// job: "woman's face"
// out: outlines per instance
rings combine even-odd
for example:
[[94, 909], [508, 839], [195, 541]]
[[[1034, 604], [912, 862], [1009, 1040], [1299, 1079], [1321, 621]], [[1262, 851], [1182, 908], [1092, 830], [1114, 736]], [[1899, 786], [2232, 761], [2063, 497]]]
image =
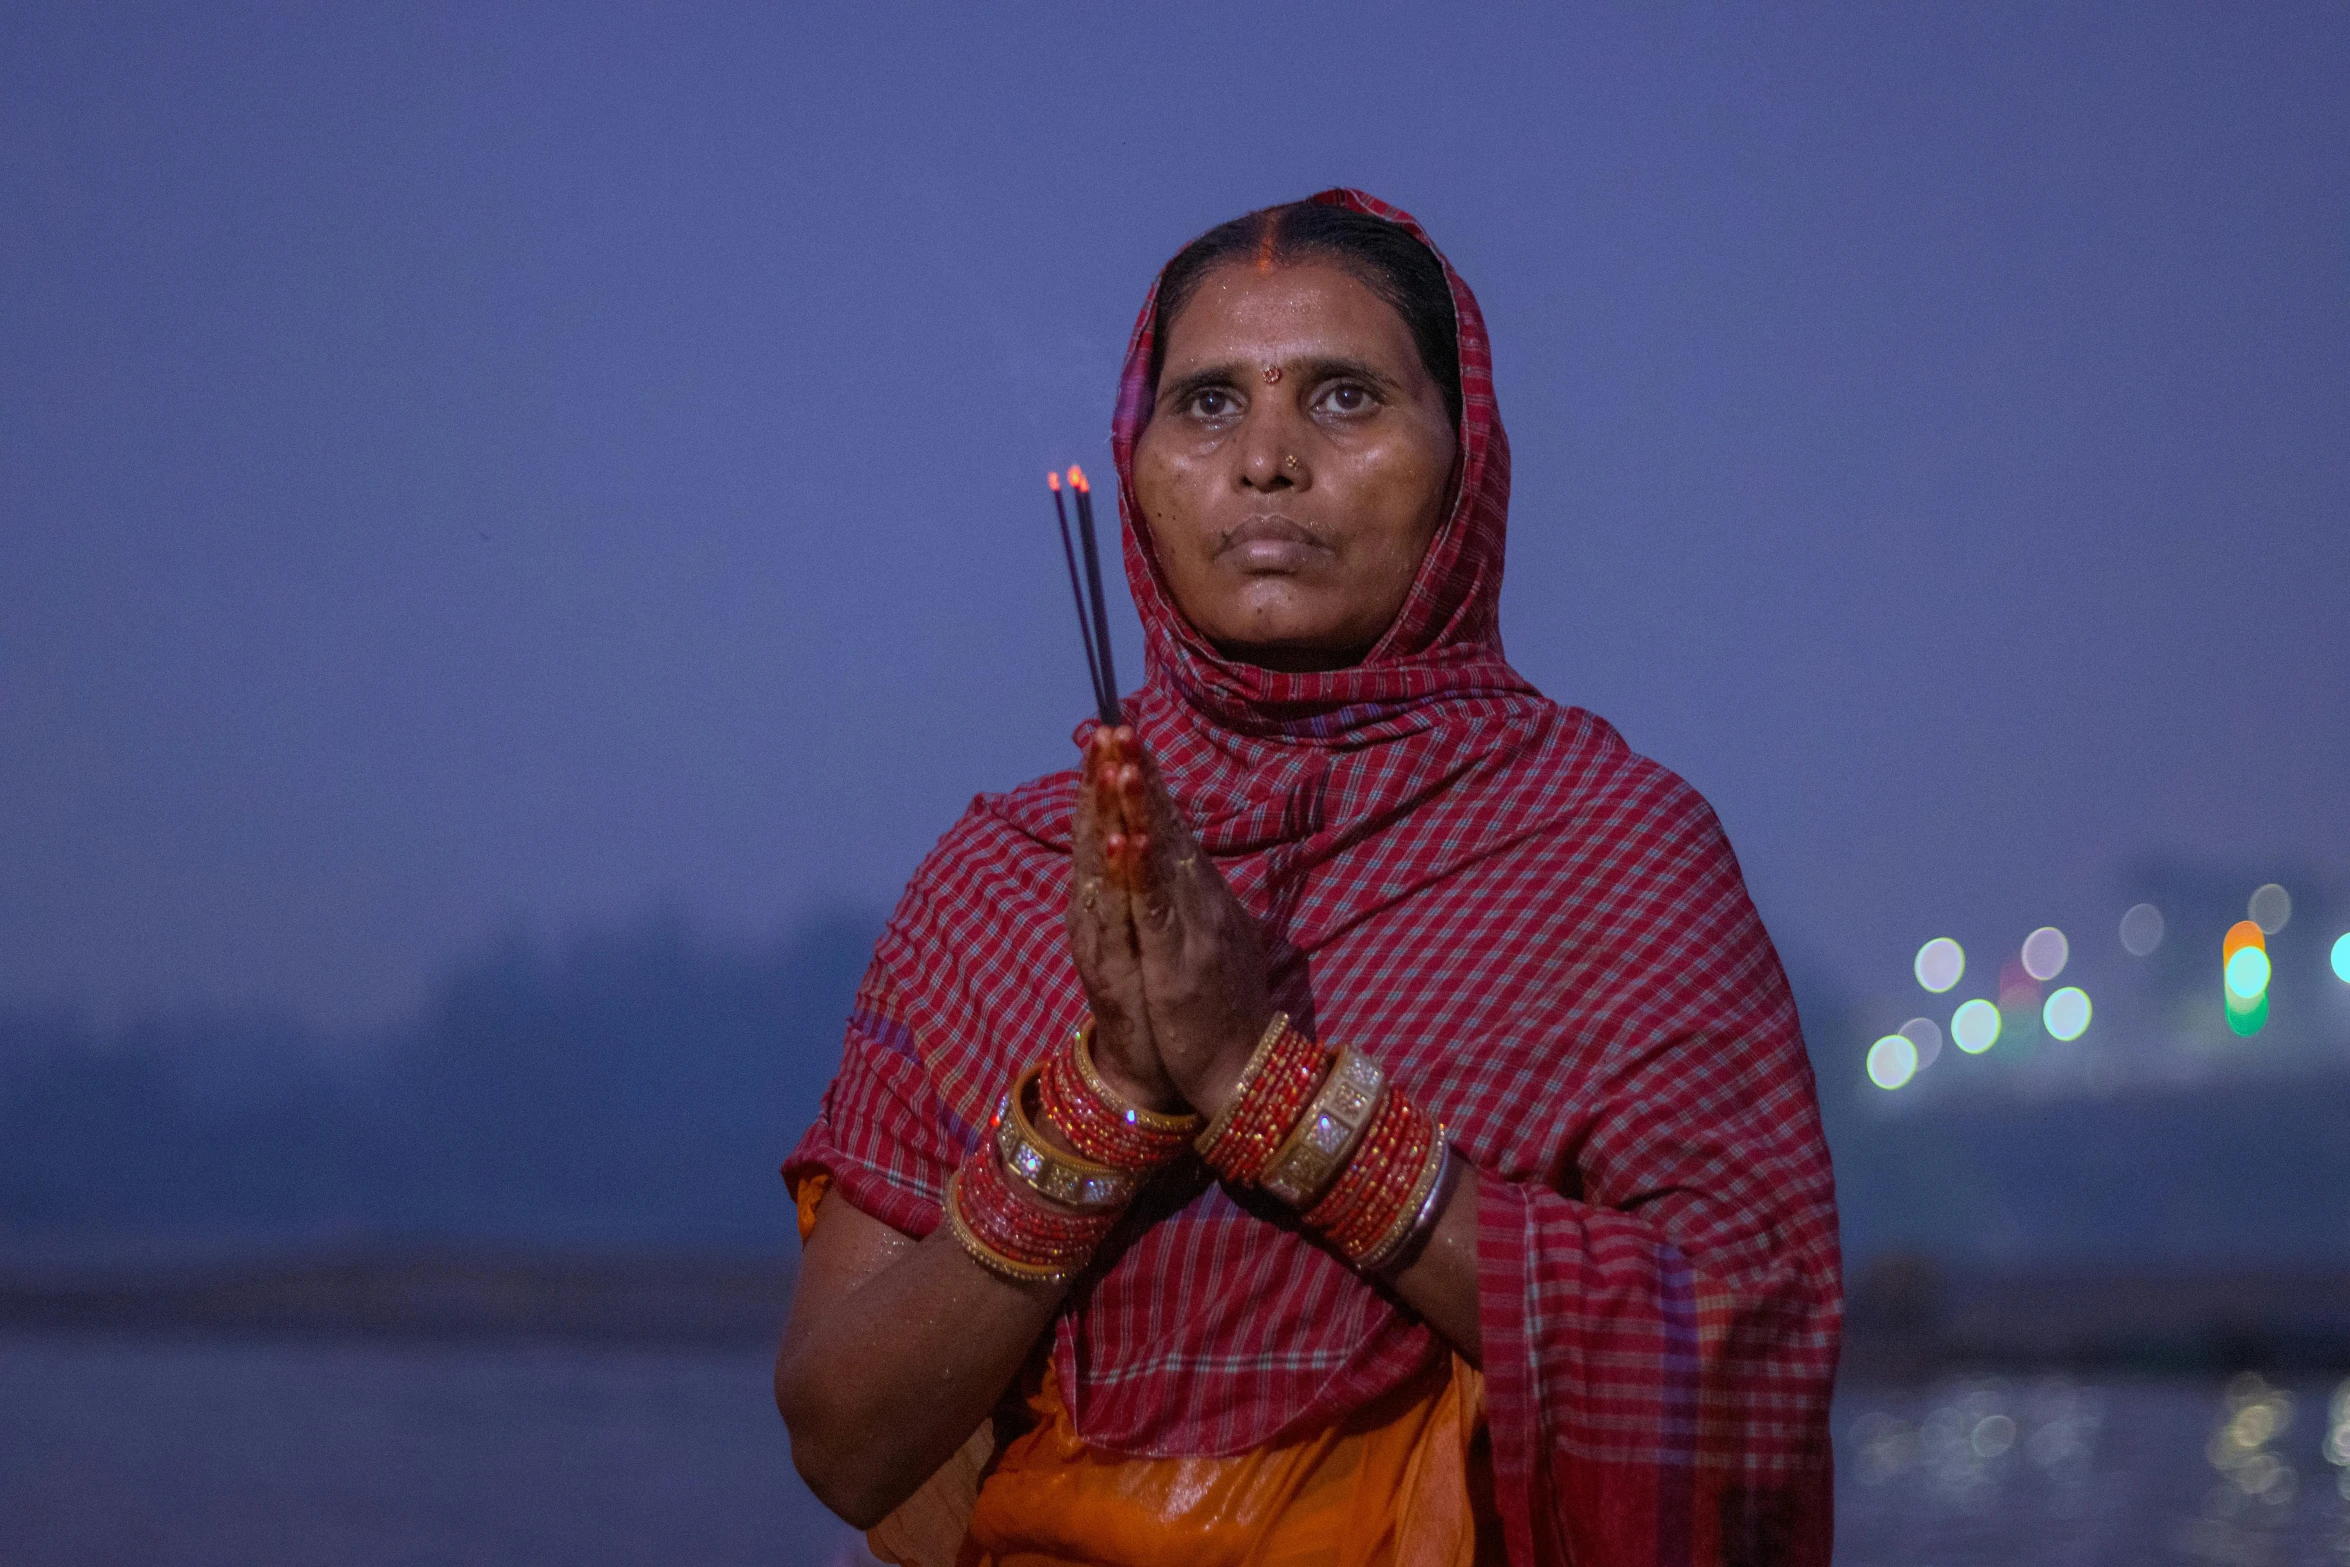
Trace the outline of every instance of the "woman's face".
[[1264, 268], [1240, 261], [1213, 270], [1169, 325], [1156, 403], [1135, 452], [1134, 486], [1162, 568], [1182, 612], [1224, 655], [1290, 672], [1344, 667], [1360, 661], [1395, 619], [1448, 501], [1457, 442], [1441, 389], [1422, 363], [1403, 317], [1351, 273], [1335, 265], [1310, 261]]

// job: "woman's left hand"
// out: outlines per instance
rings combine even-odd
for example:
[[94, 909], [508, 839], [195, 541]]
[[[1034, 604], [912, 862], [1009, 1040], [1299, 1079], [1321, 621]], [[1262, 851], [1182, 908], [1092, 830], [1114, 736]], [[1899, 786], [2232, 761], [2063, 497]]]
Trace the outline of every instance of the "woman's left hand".
[[1198, 842], [1165, 787], [1154, 760], [1137, 745], [1141, 763], [1124, 782], [1126, 819], [1147, 829], [1148, 848], [1136, 889], [1135, 927], [1150, 1034], [1165, 1071], [1193, 1109], [1211, 1117], [1221, 1109], [1275, 1010], [1270, 999], [1264, 938], [1254, 917], [1240, 904]]

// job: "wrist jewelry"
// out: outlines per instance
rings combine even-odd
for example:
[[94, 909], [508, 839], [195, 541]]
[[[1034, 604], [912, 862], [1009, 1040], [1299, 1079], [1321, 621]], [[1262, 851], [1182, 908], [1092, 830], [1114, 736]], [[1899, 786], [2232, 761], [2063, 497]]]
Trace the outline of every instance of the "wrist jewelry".
[[1225, 1104], [1197, 1139], [1195, 1146], [1205, 1159], [1220, 1143], [1274, 1049], [1289, 1025], [1289, 1015], [1284, 1012], [1276, 1012], [1268, 1023], [1256, 1046], [1235, 1082], [1232, 1092]]
[[1191, 1139], [1199, 1133], [1203, 1119], [1196, 1113], [1166, 1114], [1135, 1105], [1124, 1098], [1101, 1077], [1091, 1054], [1096, 1021], [1089, 1016], [1074, 1032], [1069, 1047], [1070, 1058], [1083, 1084], [1102, 1104], [1126, 1124], [1158, 1137]]
[[1391, 1088], [1362, 1147], [1324, 1197], [1304, 1215], [1304, 1222], [1358, 1264], [1385, 1241], [1399, 1221], [1415, 1213], [1426, 1195], [1422, 1179], [1434, 1179], [1430, 1167], [1442, 1150], [1438, 1127], [1400, 1089]]
[[1211, 1144], [1202, 1148], [1203, 1157], [1224, 1178], [1244, 1185], [1259, 1182], [1281, 1146], [1326, 1077], [1335, 1053], [1288, 1025], [1285, 1017], [1270, 1050], [1244, 1092], [1234, 1094], [1235, 1111]]
[[1372, 1121], [1387, 1087], [1384, 1072], [1375, 1060], [1351, 1046], [1342, 1046], [1328, 1076], [1275, 1152], [1260, 1182], [1265, 1190], [1296, 1208], [1305, 1209], [1332, 1183]]
[[1063, 1284], [1073, 1277], [1073, 1271], [1047, 1266], [1033, 1266], [1021, 1263], [991, 1247], [977, 1235], [962, 1213], [959, 1172], [949, 1178], [946, 1212], [952, 1232], [967, 1254], [989, 1272], [1015, 1282]]
[[977, 1262], [1004, 1277], [1025, 1282], [1065, 1282], [1083, 1268], [1116, 1222], [1116, 1214], [1084, 1215], [1056, 1214], [1018, 1195], [989, 1147], [981, 1146], [949, 1178], [945, 1208], [956, 1238]]
[[1196, 1115], [1166, 1115], [1131, 1104], [1108, 1085], [1090, 1060], [1091, 1019], [1073, 1031], [1068, 1044], [1047, 1058], [1038, 1084], [1041, 1110], [1083, 1156], [1099, 1164], [1139, 1174], [1160, 1169], [1183, 1156], [1200, 1121]]
[[1360, 1266], [1368, 1272], [1386, 1274], [1412, 1255], [1440, 1216], [1452, 1186], [1457, 1164], [1439, 1124], [1435, 1147], [1414, 1190], [1417, 1201], [1408, 1205], [1385, 1236], [1361, 1259]]
[[1112, 1213], [1128, 1205], [1137, 1185], [1131, 1172], [1062, 1153], [1038, 1133], [1028, 1109], [1029, 1092], [1041, 1076], [1042, 1068], [1034, 1065], [1022, 1073], [999, 1106], [993, 1125], [995, 1148], [1006, 1170], [1044, 1198], [1080, 1213]]

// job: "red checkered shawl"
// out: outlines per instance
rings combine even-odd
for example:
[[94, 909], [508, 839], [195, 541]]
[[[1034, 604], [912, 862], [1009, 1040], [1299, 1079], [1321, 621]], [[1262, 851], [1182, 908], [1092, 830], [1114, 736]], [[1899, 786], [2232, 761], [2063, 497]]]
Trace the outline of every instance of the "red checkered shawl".
[[[1394, 627], [1360, 667], [1294, 676], [1224, 662], [1178, 614], [1142, 530], [1129, 472], [1147, 405], [1153, 306], [1146, 300], [1128, 352], [1114, 429], [1128, 577], [1147, 633], [1147, 682], [1126, 708], [1205, 845], [1273, 942], [1278, 1000], [1319, 1036], [1366, 1046], [1447, 1128], [1483, 1176], [1479, 1289], [1494, 1474], [1510, 1559], [1517, 1563], [1827, 1562], [1829, 1534], [1828, 1400], [1838, 1341], [1841, 1290], [1830, 1172], [1794, 1007], [1731, 850], [1704, 800], [1590, 714], [1548, 703], [1504, 662], [1496, 626], [1509, 472], [1481, 313], [1454, 274], [1464, 401], [1460, 490]], [[1085, 1004], [1064, 935], [1073, 774], [978, 799], [923, 863], [888, 925], [850, 1021], [843, 1067], [788, 1171], [824, 1168], [855, 1206], [913, 1235], [938, 1224], [943, 1185], [1010, 1077], [1079, 1019]], [[1080, 1431], [1096, 1447], [1137, 1455], [1230, 1454], [1353, 1411], [1447, 1350], [1398, 1299], [1304, 1238], [1279, 1205], [1193, 1180], [1149, 1201], [1059, 1318], [1052, 1352]], [[1354, 191], [1315, 197], [1379, 215], [1425, 238], [1407, 215]]]

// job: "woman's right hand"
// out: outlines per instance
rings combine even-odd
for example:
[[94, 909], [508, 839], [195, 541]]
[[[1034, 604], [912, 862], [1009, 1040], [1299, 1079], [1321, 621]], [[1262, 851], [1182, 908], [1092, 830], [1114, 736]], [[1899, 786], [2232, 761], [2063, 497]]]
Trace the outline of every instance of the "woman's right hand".
[[1127, 821], [1127, 775], [1139, 767], [1139, 749], [1131, 728], [1096, 728], [1085, 748], [1074, 819], [1072, 874], [1067, 920], [1075, 961], [1095, 1018], [1093, 1061], [1110, 1085], [1139, 1105], [1168, 1112], [1180, 1111], [1184, 1104], [1151, 1039], [1144, 1002], [1135, 922], [1137, 877], [1148, 845], [1140, 824]]

